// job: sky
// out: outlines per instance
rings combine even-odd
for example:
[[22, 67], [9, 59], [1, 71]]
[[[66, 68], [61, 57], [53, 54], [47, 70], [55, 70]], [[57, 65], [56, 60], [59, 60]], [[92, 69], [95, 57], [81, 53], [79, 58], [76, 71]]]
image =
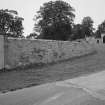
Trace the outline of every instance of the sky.
[[[36, 23], [33, 20], [35, 13], [36, 15], [36, 11], [38, 11], [43, 4], [44, 3], [50, 1], [50, 0], [0, 0], [1, 1], [0, 4], [0, 9], [7, 9], [14, 10], [18, 11], [19, 15], [19, 16], [24, 18], [23, 24], [24, 28], [24, 35], [28, 35], [29, 33], [33, 32], [34, 23]], [[63, 0], [65, 1], [69, 3], [70, 3], [70, 4], [75, 10], [74, 14], [76, 15], [74, 22], [77, 23], [81, 23], [81, 22], [83, 18], [83, 17], [90, 16], [94, 21], [94, 27], [96, 28], [98, 24], [99, 24], [105, 20], [105, 0]], [[53, 1], [55, 0], [52, 0]]]

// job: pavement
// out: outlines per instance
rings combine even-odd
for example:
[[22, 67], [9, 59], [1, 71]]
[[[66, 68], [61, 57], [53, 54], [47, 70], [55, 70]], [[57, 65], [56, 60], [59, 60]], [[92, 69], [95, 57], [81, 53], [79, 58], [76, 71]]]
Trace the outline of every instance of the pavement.
[[105, 105], [105, 71], [97, 73], [94, 74], [88, 75], [87, 75], [80, 77], [68, 80], [51, 83], [46, 84], [34, 87], [28, 88], [23, 89], [11, 92], [5, 93], [3, 94], [2, 92], [0, 95], [0, 105]]

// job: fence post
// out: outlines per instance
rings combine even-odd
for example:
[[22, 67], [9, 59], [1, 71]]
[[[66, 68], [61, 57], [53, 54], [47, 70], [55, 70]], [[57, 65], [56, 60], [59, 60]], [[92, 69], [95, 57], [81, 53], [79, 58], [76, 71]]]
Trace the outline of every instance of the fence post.
[[2, 35], [0, 35], [0, 69], [3, 69], [5, 65], [4, 64], [4, 36]]

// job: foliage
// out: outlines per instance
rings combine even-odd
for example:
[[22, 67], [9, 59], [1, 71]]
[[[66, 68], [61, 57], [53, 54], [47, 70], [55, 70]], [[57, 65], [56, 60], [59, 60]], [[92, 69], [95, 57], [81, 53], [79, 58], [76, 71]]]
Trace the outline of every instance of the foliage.
[[37, 38], [38, 35], [35, 33], [30, 33], [26, 38], [30, 39], [34, 39]]
[[23, 32], [23, 28], [22, 24], [23, 18], [16, 16], [18, 15], [17, 11], [5, 9], [6, 10], [1, 9], [0, 12], [0, 32], [1, 34], [13, 37], [21, 37]]
[[97, 29], [95, 33], [95, 37], [97, 38], [101, 38], [101, 34], [104, 33], [105, 33], [105, 20], [100, 24], [99, 24]]
[[69, 24], [62, 23], [58, 23], [50, 27], [45, 28], [43, 31], [43, 35], [44, 35], [43, 39], [47, 39], [56, 40], [67, 40], [69, 37], [71, 33], [71, 25]]
[[84, 17], [82, 21], [82, 26], [83, 30], [82, 28], [83, 32], [83, 33], [85, 36], [86, 37], [92, 36], [94, 28], [93, 27], [93, 19], [92, 21], [91, 17], [87, 16], [88, 17]]
[[34, 18], [37, 23], [35, 25], [34, 30], [40, 33], [44, 39], [60, 40], [67, 40], [71, 33], [71, 25], [73, 22], [73, 20], [75, 16], [73, 12], [74, 12], [74, 10], [71, 6], [71, 5], [63, 1], [59, 0], [57, 1], [51, 1], [43, 4], [43, 5], [37, 13], [37, 14], [36, 18]]
[[101, 33], [105, 33], [105, 19], [99, 26]]
[[81, 24], [75, 24], [73, 27], [72, 31], [72, 35], [71, 39], [73, 40], [80, 39], [85, 37], [83, 33], [83, 28]]
[[101, 38], [101, 33], [100, 28], [98, 28], [95, 33], [95, 37], [97, 38]]

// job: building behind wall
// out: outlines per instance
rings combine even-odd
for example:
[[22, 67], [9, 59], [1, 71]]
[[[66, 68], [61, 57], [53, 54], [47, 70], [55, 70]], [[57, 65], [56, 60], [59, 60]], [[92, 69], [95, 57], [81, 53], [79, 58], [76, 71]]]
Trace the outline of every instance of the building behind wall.
[[105, 43], [105, 32], [101, 34], [102, 42]]

